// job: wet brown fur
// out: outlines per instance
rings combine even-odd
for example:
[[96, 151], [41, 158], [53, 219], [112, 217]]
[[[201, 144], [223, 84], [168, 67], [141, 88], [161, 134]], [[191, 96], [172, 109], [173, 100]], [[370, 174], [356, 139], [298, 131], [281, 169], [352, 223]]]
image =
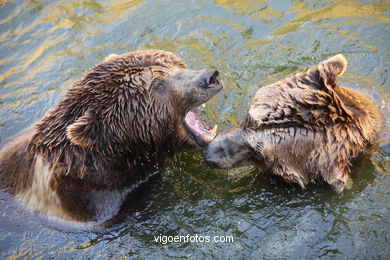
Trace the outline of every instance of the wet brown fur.
[[[224, 158], [225, 162], [233, 161], [233, 157], [225, 157], [213, 158], [213, 153], [219, 147], [213, 147], [214, 141], [223, 151], [228, 150], [225, 144], [234, 139], [233, 145], [238, 148], [241, 143], [248, 143], [248, 153], [243, 153], [242, 158], [234, 158], [237, 162], [235, 166], [245, 161], [254, 164], [263, 171], [267, 171], [280, 176], [289, 182], [296, 183], [303, 187], [312, 181], [324, 181], [330, 184], [336, 190], [341, 191], [348, 183], [348, 177], [350, 165], [350, 158], [356, 156], [368, 143], [372, 142], [383, 126], [383, 118], [371, 100], [357, 91], [336, 85], [336, 78], [342, 75], [348, 63], [342, 55], [337, 55], [320, 63], [317, 67], [271, 85], [259, 89], [252, 101], [244, 120], [238, 128], [222, 134], [213, 141], [205, 152], [205, 159], [217, 161], [217, 166], [224, 168], [224, 163], [218, 164], [218, 160]], [[232, 154], [240, 154], [236, 151]]]
[[[158, 171], [166, 157], [174, 154], [181, 149], [194, 144], [183, 128], [181, 120], [184, 116], [186, 104], [179, 95], [155, 95], [147, 89], [151, 82], [162, 80], [166, 77], [166, 68], [186, 68], [185, 64], [172, 54], [167, 52], [150, 50], [133, 52], [125, 55], [113, 55], [93, 68], [67, 92], [65, 98], [36, 125], [31, 134], [20, 137], [1, 151], [0, 160], [0, 188], [18, 197], [33, 210], [66, 219], [79, 221], [96, 220], [99, 216], [92, 202], [93, 195], [103, 191], [116, 191], [128, 188], [147, 172]], [[37, 171], [47, 171], [43, 175]], [[33, 192], [43, 186], [39, 192]], [[50, 183], [37, 183], [42, 181]]]

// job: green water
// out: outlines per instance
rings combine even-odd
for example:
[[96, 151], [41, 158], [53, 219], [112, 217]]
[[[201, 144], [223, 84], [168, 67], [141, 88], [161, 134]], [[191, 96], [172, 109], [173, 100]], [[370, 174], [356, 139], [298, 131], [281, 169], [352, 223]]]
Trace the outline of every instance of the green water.
[[[324, 1], [254, 0], [108, 1], [4, 1], [0, 2], [0, 139], [3, 140], [37, 121], [62, 97], [66, 90], [86, 71], [111, 53], [121, 54], [138, 49], [152, 48], [172, 51], [194, 69], [213, 67], [220, 70], [226, 88], [209, 102], [203, 113], [210, 125], [219, 124], [220, 131], [236, 125], [243, 117], [246, 106], [258, 88], [301, 71], [337, 53], [343, 53], [350, 63], [348, 69], [339, 81], [340, 85], [360, 90], [373, 98], [378, 105], [389, 104], [390, 1]], [[54, 258], [65, 259], [148, 258], [241, 259], [272, 259], [276, 258], [291, 259], [390, 259], [390, 142], [388, 129], [383, 138], [355, 162], [352, 174], [354, 186], [342, 194], [337, 194], [324, 185], [311, 185], [306, 190], [271, 179], [250, 167], [230, 171], [209, 169], [204, 163], [199, 150], [195, 149], [184, 152], [172, 159], [160, 179], [152, 183], [143, 196], [144, 200], [132, 210], [124, 220], [108, 228], [94, 228], [87, 230], [56, 223], [26, 211], [5, 194], [0, 195], [0, 258]], [[156, 243], [153, 237], [160, 235], [234, 236], [234, 243]], [[384, 109], [385, 116], [389, 117], [389, 111]]]

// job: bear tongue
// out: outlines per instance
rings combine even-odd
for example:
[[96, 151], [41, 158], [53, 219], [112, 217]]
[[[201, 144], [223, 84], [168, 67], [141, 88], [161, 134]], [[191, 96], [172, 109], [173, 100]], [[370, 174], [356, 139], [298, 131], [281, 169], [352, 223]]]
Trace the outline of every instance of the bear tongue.
[[201, 116], [198, 108], [194, 108], [189, 111], [186, 115], [184, 119], [184, 124], [189, 133], [192, 135], [195, 140], [195, 141], [200, 147], [204, 147], [214, 139], [216, 135], [217, 127], [216, 125], [211, 131]]

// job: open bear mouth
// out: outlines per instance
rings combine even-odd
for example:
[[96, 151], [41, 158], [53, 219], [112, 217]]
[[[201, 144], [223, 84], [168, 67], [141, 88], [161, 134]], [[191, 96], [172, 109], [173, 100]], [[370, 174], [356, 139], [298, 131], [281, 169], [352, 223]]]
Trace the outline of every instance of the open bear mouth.
[[188, 133], [192, 136], [195, 141], [200, 147], [204, 147], [213, 140], [216, 136], [217, 129], [217, 125], [215, 125], [213, 129], [210, 129], [210, 128], [201, 116], [200, 111], [196, 106], [195, 108], [191, 109], [186, 115], [184, 119], [184, 125]]

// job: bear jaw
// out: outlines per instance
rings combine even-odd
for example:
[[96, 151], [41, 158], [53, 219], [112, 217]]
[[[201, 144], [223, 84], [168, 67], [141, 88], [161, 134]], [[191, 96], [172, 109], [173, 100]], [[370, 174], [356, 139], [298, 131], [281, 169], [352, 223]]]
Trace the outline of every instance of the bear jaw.
[[200, 147], [205, 147], [209, 143], [216, 137], [217, 129], [217, 125], [215, 125], [211, 130], [210, 127], [209, 127], [201, 116], [199, 109], [196, 107], [188, 111], [183, 121], [183, 125], [184, 125], [187, 132], [195, 141]]

